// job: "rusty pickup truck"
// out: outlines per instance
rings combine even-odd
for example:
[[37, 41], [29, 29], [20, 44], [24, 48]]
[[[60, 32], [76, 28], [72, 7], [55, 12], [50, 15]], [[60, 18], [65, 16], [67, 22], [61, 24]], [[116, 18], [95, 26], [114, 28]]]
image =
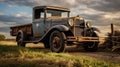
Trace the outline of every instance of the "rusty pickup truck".
[[87, 51], [97, 51], [98, 47], [99, 39], [99, 37], [96, 32], [99, 32], [98, 28], [92, 27], [90, 22], [85, 22], [84, 18], [80, 17], [81, 16], [70, 17], [70, 9], [66, 8], [59, 7], [55, 6], [37, 6], [33, 8], [33, 22], [29, 24], [16, 26], [10, 27], [11, 30], [10, 33], [12, 36], [16, 36], [17, 45], [25, 47], [26, 43], [37, 43], [42, 42], [44, 43], [44, 47], [47, 48], [51, 49], [51, 51], [59, 53], [64, 51], [66, 45], [70, 45], [69, 46], [74, 44], [83, 46], [83, 48]]

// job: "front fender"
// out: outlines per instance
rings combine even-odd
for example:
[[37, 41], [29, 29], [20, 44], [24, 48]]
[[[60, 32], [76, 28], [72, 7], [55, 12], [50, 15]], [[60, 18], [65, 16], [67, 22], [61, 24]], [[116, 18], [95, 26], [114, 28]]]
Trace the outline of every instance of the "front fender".
[[62, 32], [69, 31], [69, 27], [68, 27], [64, 25], [54, 25], [56, 26], [52, 26], [42, 37], [38, 40], [38, 42], [46, 40], [46, 37], [48, 40], [51, 34], [54, 30], [58, 30]]
[[68, 27], [64, 25], [56, 25], [52, 27], [51, 27], [49, 31], [53, 29], [56, 29], [60, 31], [69, 31], [69, 27]]
[[95, 27], [91, 27], [92, 30], [100, 33], [100, 30], [99, 29]]
[[98, 28], [92, 27], [90, 28], [85, 29], [82, 33], [83, 36], [90, 36], [91, 34], [95, 34], [96, 36], [100, 36], [97, 34], [101, 32], [100, 31]]
[[100, 33], [101, 33], [99, 29], [95, 27], [90, 28], [95, 32], [98, 37], [100, 37]]

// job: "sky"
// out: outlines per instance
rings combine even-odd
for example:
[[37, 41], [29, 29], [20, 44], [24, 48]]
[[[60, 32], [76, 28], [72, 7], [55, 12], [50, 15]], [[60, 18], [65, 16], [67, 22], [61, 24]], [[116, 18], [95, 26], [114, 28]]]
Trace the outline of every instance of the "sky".
[[109, 31], [110, 33], [110, 24], [113, 23], [117, 25], [118, 27], [116, 28], [119, 28], [120, 26], [120, 0], [0, 0], [0, 34], [4, 34], [6, 37], [7, 38], [12, 38], [12, 36], [10, 36], [10, 31], [9, 27], [16, 25], [26, 24], [28, 23], [32, 23], [32, 8], [36, 6], [56, 6], [70, 8], [71, 12], [71, 15], [69, 16], [74, 16], [79, 15], [85, 19], [87, 21], [92, 21], [92, 25], [100, 29], [101, 33], [100, 32], [100, 36], [105, 36]]

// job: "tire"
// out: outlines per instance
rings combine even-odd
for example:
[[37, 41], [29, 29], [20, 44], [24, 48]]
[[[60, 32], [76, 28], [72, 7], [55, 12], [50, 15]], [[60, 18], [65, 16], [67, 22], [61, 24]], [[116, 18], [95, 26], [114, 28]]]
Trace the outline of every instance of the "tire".
[[[88, 42], [84, 43], [84, 46], [83, 47], [85, 51], [87, 51], [94, 52], [98, 50], [98, 46], [99, 42]], [[96, 33], [94, 31], [90, 29], [91, 30], [86, 31], [87, 35], [85, 36], [94, 37], [98, 37]]]
[[49, 41], [48, 39], [46, 42], [42, 42], [44, 43], [44, 47], [46, 48], [50, 48]]
[[83, 46], [85, 51], [87, 51], [94, 52], [98, 50], [98, 42], [88, 42], [83, 44], [85, 45]]
[[25, 38], [25, 34], [23, 32], [19, 32], [21, 33], [18, 33], [16, 40], [17, 41], [17, 45], [20, 46], [25, 47], [26, 43], [24, 42]]
[[65, 40], [64, 42], [65, 38], [66, 38], [64, 33], [56, 30], [52, 32], [50, 36], [50, 41], [49, 42], [51, 51], [53, 52], [60, 53], [58, 52], [63, 52], [65, 48], [66, 44], [65, 46]]

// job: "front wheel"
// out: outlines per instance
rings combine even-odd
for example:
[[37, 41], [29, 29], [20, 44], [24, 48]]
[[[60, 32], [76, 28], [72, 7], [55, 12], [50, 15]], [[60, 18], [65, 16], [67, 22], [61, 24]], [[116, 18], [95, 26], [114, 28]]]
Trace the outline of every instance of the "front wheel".
[[59, 53], [59, 52], [63, 52], [65, 48], [65, 41], [64, 43], [65, 38], [65, 34], [62, 32], [55, 30], [57, 31], [53, 31], [51, 34], [49, 44], [50, 42], [50, 47], [51, 51]]
[[[43, 42], [44, 44], [45, 49], [46, 48], [50, 48], [49, 43], [50, 42]], [[49, 41], [49, 40], [48, 39], [48, 41]]]
[[98, 42], [88, 42], [83, 44], [85, 45], [83, 46], [86, 51], [89, 51], [94, 52], [98, 50]]
[[[84, 50], [94, 52], [98, 50], [98, 46], [99, 42], [88, 42], [84, 43], [84, 47], [83, 45], [84, 49]], [[86, 34], [87, 32], [86, 37], [88, 36], [89, 37], [98, 37], [98, 35], [91, 29], [89, 30], [88, 31], [87, 29]]]

